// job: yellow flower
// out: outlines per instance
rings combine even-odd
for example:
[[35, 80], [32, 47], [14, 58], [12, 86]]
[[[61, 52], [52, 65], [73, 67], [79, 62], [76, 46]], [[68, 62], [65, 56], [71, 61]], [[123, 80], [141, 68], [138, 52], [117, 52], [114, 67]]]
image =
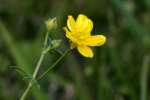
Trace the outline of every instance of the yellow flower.
[[77, 49], [81, 55], [82, 54], [85, 57], [90, 57], [91, 59], [94, 55], [92, 49], [89, 47], [94, 46], [99, 46], [103, 45], [106, 41], [106, 37], [103, 35], [97, 35], [91, 36], [91, 32], [93, 28], [93, 23], [91, 19], [90, 19], [86, 16], [82, 14], [79, 14], [75, 22], [74, 18], [72, 16], [68, 16], [67, 23], [67, 27], [64, 27], [64, 29], [66, 33], [66, 37], [70, 40], [71, 44], [71, 48], [73, 48], [77, 47]]

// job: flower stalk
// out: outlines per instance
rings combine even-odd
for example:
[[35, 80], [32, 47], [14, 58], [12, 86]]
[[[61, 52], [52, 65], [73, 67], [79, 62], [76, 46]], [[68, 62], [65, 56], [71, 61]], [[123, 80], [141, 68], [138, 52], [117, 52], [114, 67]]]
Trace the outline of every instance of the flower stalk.
[[[41, 56], [38, 62], [36, 67], [32, 76], [33, 80], [34, 78], [35, 80], [37, 75], [43, 60], [44, 60], [44, 57], [46, 53], [44, 53], [42, 52]], [[34, 83], [33, 83], [31, 79], [30, 81], [27, 88], [26, 89], [20, 99], [21, 100], [25, 100], [25, 99], [27, 95]]]
[[60, 57], [58, 57], [60, 58], [56, 60], [56, 62], [51, 65], [42, 75], [37, 78], [37, 80], [40, 80], [52, 69], [65, 57], [71, 50], [72, 49], [67, 49], [69, 50], [66, 50], [64, 54]]
[[[59, 47], [61, 42], [61, 40], [53, 40], [52, 39], [51, 44], [48, 44], [49, 31], [57, 26], [56, 22], [56, 18], [54, 18], [52, 19], [50, 21], [50, 19], [46, 22], [47, 30], [48, 30], [45, 37], [44, 43], [44, 47], [41, 53], [40, 57], [33, 73], [32, 78], [29, 82], [29, 83], [27, 87], [23, 93], [20, 99], [21, 100], [25, 100], [27, 96], [27, 95], [31, 89], [34, 84], [33, 80], [36, 80], [36, 78], [40, 68], [45, 56], [49, 51]], [[48, 68], [49, 69], [45, 71], [38, 79], [40, 79], [44, 76], [53, 68], [63, 59], [61, 58], [64, 58], [68, 51], [68, 50], [55, 62], [54, 63], [54, 64]]]

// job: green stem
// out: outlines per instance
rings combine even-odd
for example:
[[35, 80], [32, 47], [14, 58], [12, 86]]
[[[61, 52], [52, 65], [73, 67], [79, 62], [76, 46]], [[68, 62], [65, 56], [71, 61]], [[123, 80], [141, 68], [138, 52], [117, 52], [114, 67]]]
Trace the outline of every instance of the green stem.
[[[4, 42], [10, 51], [10, 54], [11, 52], [13, 59], [14, 57], [14, 60], [16, 63], [18, 67], [22, 67], [22, 68], [26, 73], [30, 75], [31, 73], [30, 66], [31, 68], [31, 63], [28, 62], [26, 58], [22, 57], [24, 56], [22, 51], [20, 50], [19, 45], [19, 43], [18, 45], [12, 36], [11, 37], [11, 32], [9, 32], [5, 25], [0, 20], [0, 34], [1, 40], [2, 38]], [[47, 96], [47, 95], [44, 94], [43, 91], [37, 91], [37, 88], [36, 88], [32, 90], [34, 96], [36, 100], [42, 100], [42, 99], [46, 100]], [[28, 86], [28, 88], [26, 92], [28, 92], [30, 90], [30, 86]]]
[[31, 81], [28, 86], [21, 97], [20, 100], [25, 100], [26, 97], [32, 86]]
[[[44, 52], [42, 52], [41, 56], [38, 62], [36, 67], [32, 76], [33, 79], [35, 79], [37, 75], [43, 60], [44, 60], [44, 57], [46, 53]], [[28, 86], [21, 97], [20, 100], [25, 100], [25, 99], [33, 84], [33, 83], [34, 82], [30, 81]]]
[[[70, 49], [66, 50], [66, 51], [54, 64], [50, 67], [39, 77], [37, 79], [38, 80], [42, 79], [46, 74], [60, 62], [69, 52], [71, 49]], [[43, 51], [39, 60], [35, 69], [32, 77], [34, 78], [32, 79], [36, 79], [37, 73], [38, 75], [38, 72], [43, 60], [44, 60], [44, 57], [48, 51], [46, 49], [44, 50]], [[27, 88], [26, 89], [20, 99], [21, 100], [25, 100], [25, 99], [27, 95], [34, 83], [31, 81], [30, 81]], [[50, 48], [49, 50], [51, 50]]]
[[[49, 32], [47, 32], [45, 37], [44, 44], [44, 48], [42, 52], [39, 60], [33, 73], [32, 78], [35, 79], [36, 79], [36, 77], [37, 75], [43, 60], [44, 60], [44, 57], [49, 50], [51, 50], [51, 48], [47, 48], [49, 49], [47, 51], [46, 44], [47, 46]], [[34, 82], [30, 81], [27, 88], [26, 89], [22, 95], [20, 99], [21, 100], [25, 100], [25, 99], [33, 84], [33, 83]]]
[[33, 74], [33, 78], [36, 78], [36, 76], [39, 70], [40, 66], [41, 65], [43, 60], [46, 53], [43, 53], [43, 51], [39, 60], [36, 68]]
[[42, 75], [37, 78], [37, 80], [41, 80], [51, 69], [53, 69], [64, 57], [72, 50], [70, 49], [66, 50], [65, 52], [60, 58], [56, 60], [56, 62], [51, 65]]
[[49, 32], [47, 32], [45, 38], [44, 43], [44, 47], [46, 47], [48, 40]]

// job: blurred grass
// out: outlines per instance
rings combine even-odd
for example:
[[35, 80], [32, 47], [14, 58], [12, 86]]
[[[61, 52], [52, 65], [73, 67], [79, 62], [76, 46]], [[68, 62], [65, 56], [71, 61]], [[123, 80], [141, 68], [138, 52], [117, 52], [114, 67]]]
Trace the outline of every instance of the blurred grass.
[[[62, 52], [70, 46], [64, 35], [62, 28], [66, 23], [67, 15], [77, 16], [80, 13], [85, 14], [93, 20], [94, 24], [94, 28], [93, 33], [97, 33], [99, 34], [104, 33], [108, 39], [105, 46], [95, 48], [95, 57], [91, 59], [84, 58], [78, 54], [76, 49], [57, 65], [57, 66], [47, 77], [39, 82], [41, 88], [34, 87], [28, 96], [28, 100], [150, 100], [149, 77], [149, 71], [150, 31], [150, 0], [128, 0], [124, 1], [120, 0], [59, 0], [47, 0], [43, 1], [39, 0], [0, 0], [0, 100], [17, 100], [27, 85], [26, 83], [18, 73], [13, 70], [9, 70], [10, 65], [20, 67], [30, 74], [32, 73], [39, 56], [42, 46], [45, 30], [44, 22], [50, 17], [57, 17], [59, 23], [57, 30], [50, 34], [54, 38], [63, 38], [63, 46], [58, 50]], [[57, 52], [53, 52], [47, 56], [42, 66], [39, 75], [60, 56]]]

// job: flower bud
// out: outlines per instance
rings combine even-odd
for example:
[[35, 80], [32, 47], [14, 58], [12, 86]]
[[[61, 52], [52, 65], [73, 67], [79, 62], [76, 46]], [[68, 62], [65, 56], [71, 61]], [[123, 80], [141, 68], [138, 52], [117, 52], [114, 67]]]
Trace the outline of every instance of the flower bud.
[[56, 17], [54, 18], [51, 19], [50, 17], [45, 23], [48, 31], [52, 30], [50, 29], [55, 29], [57, 26], [57, 21]]
[[52, 40], [51, 43], [53, 48], [58, 48], [60, 46], [61, 42], [61, 40]]

